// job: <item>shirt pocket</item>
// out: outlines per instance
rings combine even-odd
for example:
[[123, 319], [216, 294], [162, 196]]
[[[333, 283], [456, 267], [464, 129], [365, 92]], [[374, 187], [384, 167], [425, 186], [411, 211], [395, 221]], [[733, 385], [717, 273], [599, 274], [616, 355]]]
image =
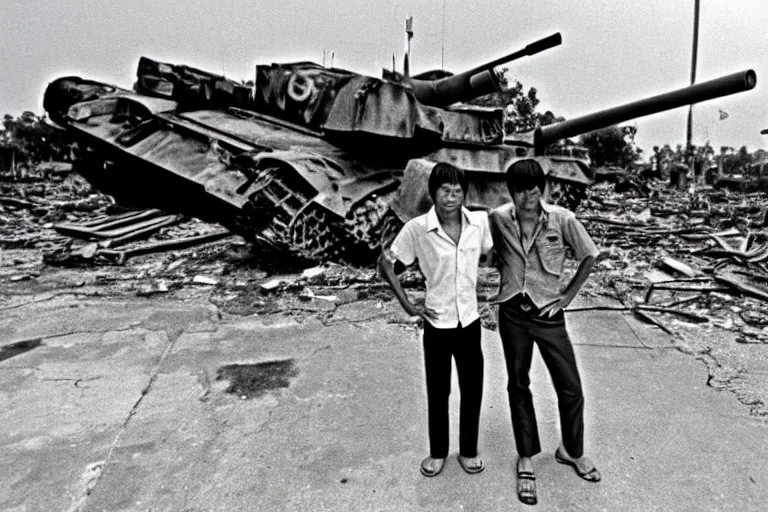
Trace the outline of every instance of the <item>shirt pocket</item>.
[[543, 268], [547, 273], [558, 276], [562, 274], [564, 266], [566, 253], [566, 249], [561, 236], [557, 231], [551, 230], [546, 230], [540, 234], [535, 242], [541, 263]]
[[476, 246], [469, 246], [467, 247], [463, 247], [459, 249], [459, 260], [457, 263], [459, 273], [471, 276], [475, 275], [479, 264], [480, 248]]

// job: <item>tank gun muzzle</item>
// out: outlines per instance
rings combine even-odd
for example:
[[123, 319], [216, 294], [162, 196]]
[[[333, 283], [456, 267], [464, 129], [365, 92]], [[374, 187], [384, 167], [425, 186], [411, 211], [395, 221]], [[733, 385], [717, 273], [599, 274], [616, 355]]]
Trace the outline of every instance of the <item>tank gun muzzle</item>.
[[640, 117], [737, 93], [753, 89], [756, 84], [756, 73], [751, 69], [730, 74], [705, 82], [590, 114], [550, 125], [537, 128], [533, 134], [536, 155], [542, 155], [545, 147], [555, 141], [586, 133]]

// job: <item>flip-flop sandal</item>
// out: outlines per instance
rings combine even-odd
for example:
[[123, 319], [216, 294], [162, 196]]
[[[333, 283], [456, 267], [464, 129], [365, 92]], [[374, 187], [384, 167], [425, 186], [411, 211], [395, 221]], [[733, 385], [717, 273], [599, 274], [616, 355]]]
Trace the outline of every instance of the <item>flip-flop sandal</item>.
[[[536, 478], [534, 472], [524, 471], [517, 471], [517, 492], [518, 498], [522, 503], [530, 505], [536, 505], [537, 501], [536, 486], [535, 482]], [[530, 488], [525, 488], [520, 484], [524, 481], [531, 481]]]
[[576, 463], [570, 460], [563, 458], [560, 454], [559, 449], [555, 453], [555, 457], [556, 461], [562, 464], [568, 465], [574, 468], [577, 474], [583, 479], [587, 481], [594, 482], [598, 482], [601, 480], [601, 476], [599, 472], [596, 467], [594, 467], [586, 472], [582, 472]]
[[[434, 458], [430, 456], [426, 458], [421, 462], [420, 469], [422, 474], [427, 477], [432, 477], [436, 476], [443, 470], [445, 463], [445, 459], [440, 459]], [[425, 465], [432, 460], [437, 461], [441, 461], [437, 467], [437, 469], [431, 469]]]
[[458, 461], [460, 465], [465, 472], [469, 474], [476, 474], [481, 472], [485, 469], [483, 460], [478, 458], [479, 466], [470, 466], [466, 464], [462, 456], [458, 456]]

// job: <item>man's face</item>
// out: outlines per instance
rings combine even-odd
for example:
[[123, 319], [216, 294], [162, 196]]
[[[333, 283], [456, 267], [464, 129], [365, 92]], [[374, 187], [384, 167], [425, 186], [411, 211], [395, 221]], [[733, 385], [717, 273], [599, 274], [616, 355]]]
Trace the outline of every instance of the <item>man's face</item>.
[[452, 213], [461, 208], [464, 200], [464, 193], [461, 185], [457, 184], [444, 183], [436, 190], [435, 197], [435, 207], [442, 213]]
[[535, 186], [531, 189], [520, 191], [514, 191], [512, 195], [515, 206], [518, 211], [531, 212], [537, 211], [539, 203], [541, 199], [541, 190]]

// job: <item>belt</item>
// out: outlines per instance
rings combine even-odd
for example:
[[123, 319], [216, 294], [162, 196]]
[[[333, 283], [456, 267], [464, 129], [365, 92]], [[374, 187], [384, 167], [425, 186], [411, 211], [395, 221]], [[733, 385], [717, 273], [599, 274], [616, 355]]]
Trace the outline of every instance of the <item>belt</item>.
[[522, 294], [517, 294], [502, 304], [503, 306], [508, 307], [512, 307], [516, 309], [525, 313], [536, 313], [540, 312], [529, 296]]

